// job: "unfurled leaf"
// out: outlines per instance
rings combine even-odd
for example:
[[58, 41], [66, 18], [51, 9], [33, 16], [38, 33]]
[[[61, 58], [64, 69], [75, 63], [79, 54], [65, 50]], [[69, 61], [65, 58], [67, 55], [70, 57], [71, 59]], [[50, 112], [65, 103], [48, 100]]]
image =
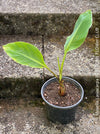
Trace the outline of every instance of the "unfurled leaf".
[[3, 46], [3, 48], [9, 57], [10, 57], [15, 61], [20, 64], [29, 66], [35, 68], [42, 68], [46, 67], [46, 65], [44, 61], [43, 57], [41, 53], [38, 49], [38, 47], [37, 49], [34, 45], [24, 42], [12, 42], [14, 43], [10, 43], [8, 44]]
[[87, 36], [89, 28], [91, 27], [92, 23], [92, 14], [91, 10], [89, 10], [81, 14], [76, 22], [73, 32], [69, 37], [68, 35], [66, 42], [64, 46], [64, 50], [66, 54], [67, 52], [77, 48], [80, 47], [85, 40]]

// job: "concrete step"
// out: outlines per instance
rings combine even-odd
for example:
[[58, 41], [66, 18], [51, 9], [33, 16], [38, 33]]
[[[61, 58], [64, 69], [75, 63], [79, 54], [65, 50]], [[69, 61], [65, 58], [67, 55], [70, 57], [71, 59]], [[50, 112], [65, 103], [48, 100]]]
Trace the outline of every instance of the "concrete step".
[[[64, 49], [63, 51], [65, 41], [66, 41], [67, 36], [62, 36], [64, 37], [57, 36], [50, 38], [38, 36], [39, 37], [27, 36], [10, 36], [5, 35], [0, 37], [0, 72], [0, 77], [3, 78], [7, 77], [11, 78], [26, 77], [40, 77], [43, 70], [41, 69], [36, 69], [21, 65], [20, 65], [16, 63], [10, 58], [7, 55], [3, 50], [2, 47], [2, 45], [4, 45], [10, 42], [19, 41], [25, 41], [35, 45], [35, 46], [39, 48], [40, 51], [44, 53], [44, 58], [47, 65], [58, 75], [59, 70], [58, 69], [57, 61], [57, 57], [59, 57], [61, 63], [63, 57]], [[83, 45], [79, 48], [75, 50], [71, 51], [67, 54], [64, 66], [64, 73], [62, 74], [69, 76], [95, 76], [95, 53], [95, 38], [89, 37], [87, 37], [87, 38]], [[48, 73], [51, 77], [53, 75], [46, 70], [45, 71], [44, 73], [47, 75]], [[100, 67], [97, 63], [97, 65], [98, 71], [99, 71], [100, 71]], [[100, 73], [98, 72], [98, 76], [100, 77]]]
[[54, 0], [28, 0], [30, 1], [20, 0], [21, 1], [14, 0], [13, 2], [10, 0], [6, 0], [6, 4], [4, 0], [2, 0], [0, 5], [1, 9], [0, 11], [4, 13], [70, 13], [74, 11], [76, 13], [81, 13], [84, 9], [84, 11], [88, 9], [92, 9], [94, 12], [99, 11], [99, 6], [100, 2], [98, 0], [92, 1], [94, 0], [74, 0], [76, 1], [70, 0], [71, 1], [67, 0], [58, 0], [60, 1]]
[[[0, 97], [6, 98], [7, 97], [17, 97], [36, 96], [40, 96], [40, 89], [45, 80], [49, 78], [49, 77], [53, 77], [51, 73], [50, 73], [45, 69], [36, 69], [21, 65], [20, 65], [16, 63], [10, 58], [5, 53], [2, 48], [2, 45], [6, 44], [10, 42], [19, 41], [25, 41], [33, 44], [37, 46], [40, 50], [40, 51], [44, 53], [44, 58], [46, 63], [49, 67], [51, 69], [58, 75], [59, 70], [58, 72], [57, 60], [57, 56], [59, 56], [60, 62], [62, 61], [63, 53], [63, 48], [66, 38], [65, 36], [61, 37], [57, 36], [50, 38], [40, 36], [36, 37], [30, 36], [7, 35], [3, 36], [3, 34], [0, 38], [0, 89]], [[72, 77], [79, 81], [85, 89], [85, 93], [89, 91], [90, 96], [91, 95], [95, 94], [95, 89], [96, 77], [100, 79], [100, 72], [99, 59], [96, 58], [95, 53], [95, 43], [96, 39], [88, 36], [84, 44], [79, 48], [68, 53], [66, 57], [66, 62], [65, 60], [63, 75], [66, 76]]]
[[[73, 122], [65, 125], [59, 124], [57, 123], [55, 124], [47, 120], [44, 107], [43, 105], [41, 106], [34, 106], [34, 100], [31, 100], [31, 104], [29, 99], [27, 100], [23, 99], [25, 100], [20, 99], [18, 100], [14, 99], [10, 100], [6, 99], [8, 100], [0, 100], [0, 134], [63, 134], [84, 134], [99, 134], [100, 132], [100, 118], [98, 115], [96, 118], [94, 109], [95, 105], [95, 101], [93, 101], [90, 103], [89, 104], [87, 103], [89, 106], [89, 108], [79, 106], [76, 112], [75, 119]], [[33, 106], [32, 104], [33, 101]]]
[[89, 33], [90, 35], [95, 33], [95, 29], [96, 27], [100, 28], [99, 21], [100, 23], [100, 4], [98, 0], [92, 1], [94, 0], [59, 0], [61, 1], [53, 0], [27, 0], [29, 1], [22, 0], [18, 1], [18, 0], [11, 1], [7, 0], [6, 1], [2, 0], [0, 7], [0, 34], [4, 34], [2, 35], [8, 34], [17, 35], [15, 34], [32, 35], [45, 35], [49, 36], [54, 35], [62, 35], [71, 34], [74, 25], [77, 18], [78, 18], [79, 14], [89, 9], [91, 9], [93, 12], [93, 25]]
[[[81, 106], [79, 106], [76, 113], [76, 117], [75, 121], [69, 124], [65, 125], [58, 124], [54, 124], [47, 120], [45, 113], [44, 104], [41, 99], [40, 95], [40, 91], [41, 87], [45, 80], [53, 76], [46, 70], [36, 69], [25, 66], [20, 65], [16, 63], [8, 57], [2, 49], [2, 45], [6, 44], [10, 42], [19, 41], [25, 41], [33, 44], [37, 46], [43, 54], [46, 63], [54, 72], [58, 74], [57, 59], [57, 55], [62, 61], [63, 48], [67, 35], [71, 34], [75, 22], [80, 13], [90, 9], [93, 11], [93, 25], [90, 31], [89, 30], [89, 35], [95, 35], [95, 28], [100, 28], [99, 21], [100, 23], [100, 13], [99, 4], [100, 4], [98, 0], [92, 1], [94, 0], [58, 0], [60, 1], [54, 0], [19, 0], [21, 1], [15, 0], [14, 1], [8, 0], [1, 0], [0, 5], [0, 134], [48, 134], [67, 134], [81, 134], [85, 133], [90, 134], [99, 134], [100, 130], [100, 118], [98, 115], [98, 106], [100, 99], [94, 99], [96, 95], [96, 82], [97, 78], [100, 78], [100, 72], [99, 59], [96, 59], [95, 53], [96, 37], [88, 36], [85, 42], [79, 49], [69, 52], [66, 58], [63, 75], [65, 76], [69, 76], [74, 78], [79, 81], [82, 85], [85, 91], [85, 95], [84, 100]], [[91, 113], [95, 113], [95, 115]]]

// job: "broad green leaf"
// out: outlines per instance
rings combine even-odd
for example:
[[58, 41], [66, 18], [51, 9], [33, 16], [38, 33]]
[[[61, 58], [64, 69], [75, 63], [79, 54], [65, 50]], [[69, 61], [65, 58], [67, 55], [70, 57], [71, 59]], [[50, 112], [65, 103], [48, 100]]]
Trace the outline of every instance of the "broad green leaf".
[[24, 42], [12, 42], [14, 43], [10, 43], [8, 44], [3, 46], [3, 48], [9, 57], [10, 57], [15, 61], [20, 64], [29, 66], [35, 68], [42, 68], [47, 67], [44, 61], [43, 57], [41, 53], [38, 49], [38, 47], [37, 49], [34, 45]]
[[81, 14], [76, 22], [73, 32], [69, 37], [68, 35], [66, 42], [64, 46], [64, 52], [67, 53], [67, 52], [77, 48], [80, 47], [85, 40], [87, 36], [89, 28], [91, 27], [92, 23], [92, 14], [91, 10], [89, 10]]

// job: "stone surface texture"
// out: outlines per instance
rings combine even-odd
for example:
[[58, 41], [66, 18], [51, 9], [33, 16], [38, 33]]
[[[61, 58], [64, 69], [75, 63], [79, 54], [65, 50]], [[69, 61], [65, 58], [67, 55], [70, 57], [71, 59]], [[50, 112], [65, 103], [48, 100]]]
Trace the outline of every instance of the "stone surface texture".
[[[31, 43], [35, 45], [43, 53], [46, 64], [56, 73], [58, 74], [57, 59], [58, 55], [61, 63], [64, 51], [63, 50], [64, 44], [68, 35], [70, 35], [73, 29], [74, 24], [80, 13], [86, 11], [87, 9], [91, 9], [93, 13], [93, 23], [92, 27], [89, 32], [89, 35], [95, 35], [95, 27], [100, 28], [100, 4], [99, 0], [35, 0], [0, 0], [0, 134], [100, 134], [100, 116], [98, 115], [100, 107], [99, 106], [100, 99], [98, 98], [94, 101], [95, 87], [95, 76], [100, 78], [100, 67], [99, 58], [96, 60], [95, 51], [96, 40], [95, 36], [91, 37], [88, 36], [86, 40], [83, 45], [79, 48], [68, 53], [66, 59], [63, 72], [64, 76], [76, 77], [82, 85], [85, 90], [85, 96], [82, 105], [78, 107], [76, 114], [75, 121], [69, 124], [63, 125], [59, 124], [55, 124], [47, 120], [45, 112], [44, 104], [40, 97], [40, 88], [44, 81], [43, 80], [44, 76], [52, 76], [47, 70], [37, 69], [32, 68], [25, 66], [19, 65], [9, 58], [3, 50], [1, 46], [10, 42], [23, 41]], [[89, 102], [89, 97], [91, 98]], [[47, 37], [50, 36], [50, 38]]]
[[22, 101], [22, 100], [17, 101], [11, 100], [8, 101], [2, 100], [2, 102], [0, 102], [0, 134], [39, 134], [68, 134], [99, 134], [100, 132], [100, 118], [95, 116], [82, 108], [83, 107], [78, 107], [76, 114], [76, 118], [74, 122], [70, 123], [71, 124], [62, 125], [58, 123], [55, 124], [47, 120], [46, 116], [45, 115], [45, 110], [43, 106], [41, 107], [34, 107], [30, 105], [24, 104], [27, 103]]
[[99, 1], [97, 0], [93, 1], [95, 0], [62, 0], [56, 1], [58, 0], [27, 0], [29, 1], [23, 0], [6, 0], [6, 3], [5, 0], [1, 0], [1, 12], [6, 13], [69, 13], [73, 12], [76, 13], [80, 13], [86, 10], [91, 9], [92, 9], [93, 12], [97, 12], [99, 7]]
[[[95, 71], [98, 71], [98, 76], [100, 77], [100, 71], [99, 58], [97, 64], [95, 58], [95, 53], [93, 52], [95, 49], [95, 38], [93, 38], [87, 37], [87, 38], [83, 45], [79, 48], [75, 50], [70, 51], [66, 56], [66, 58], [63, 70], [63, 74], [66, 76], [95, 76]], [[49, 67], [53, 69], [56, 74], [58, 74], [59, 70], [58, 69], [58, 65], [57, 58], [58, 56], [61, 64], [64, 52], [63, 47], [64, 49], [64, 44], [66, 40], [66, 36], [62, 36], [64, 37], [60, 39], [60, 37], [59, 37], [58, 41], [56, 37], [50, 39], [49, 37], [46, 41], [45, 39], [45, 61]], [[46, 72], [45, 70], [46, 74], [48, 74], [47, 70]], [[96, 67], [97, 66], [96, 70], [95, 69], [95, 65]], [[96, 65], [94, 64], [96, 63]]]
[[90, 35], [92, 34], [93, 36], [95, 29], [95, 27], [99, 27], [100, 29], [100, 23], [99, 25], [100, 19], [100, 13], [99, 4], [98, 0], [92, 1], [94, 0], [58, 0], [60, 1], [54, 0], [27, 0], [29, 1], [23, 0], [5, 0], [1, 0], [0, 23], [0, 34], [4, 34], [2, 35], [9, 34], [13, 34], [34, 35], [45, 35], [49, 36], [54, 35], [62, 35], [71, 34], [74, 25], [80, 13], [81, 13], [89, 9], [91, 9], [93, 13], [93, 25], [89, 33]]
[[[23, 97], [30, 96], [34, 97], [35, 96], [39, 96], [41, 87], [48, 77], [53, 77], [53, 76], [49, 71], [45, 69], [41, 69], [31, 68], [30, 67], [21, 65], [15, 62], [10, 58], [7, 55], [3, 50], [2, 45], [4, 45], [11, 42], [18, 41], [25, 41], [35, 45], [43, 53], [45, 62], [52, 71], [58, 75], [60, 75], [59, 74], [57, 59], [58, 56], [61, 64], [64, 52], [63, 48], [67, 37], [68, 36], [58, 37], [60, 36], [55, 36], [51, 38], [44, 37], [40, 36], [36, 37], [32, 36], [22, 36], [24, 35], [17, 36], [13, 35], [13, 36], [10, 35], [0, 36], [0, 97], [6, 97], [4, 98], [11, 97]], [[95, 52], [95, 42], [96, 42], [95, 38], [89, 37], [87, 37], [87, 38], [83, 45], [79, 48], [70, 52], [67, 54], [63, 70], [63, 76], [68, 76], [74, 78], [81, 83], [86, 92], [89, 91], [90, 96], [94, 94], [95, 94], [95, 79], [96, 77], [100, 78], [100, 64], [99, 59], [100, 58], [96, 59]]]
[[[59, 74], [58, 66], [57, 59], [58, 56], [61, 64], [64, 52], [63, 48], [66, 40], [67, 36], [59, 37], [48, 38], [44, 38], [44, 40], [42, 43], [42, 38], [40, 35], [37, 39], [37, 37], [29, 36], [23, 37], [25, 36], [1, 36], [0, 51], [0, 77], [3, 78], [10, 77], [14, 78], [25, 77], [41, 77], [41, 75], [43, 72], [43, 70], [41, 69], [36, 69], [25, 66], [20, 65], [16, 63], [10, 58], [7, 55], [3, 50], [2, 47], [2, 45], [4, 45], [10, 42], [19, 41], [24, 41], [28, 42], [37, 46], [42, 53], [44, 50], [44, 58], [46, 63], [50, 69], [54, 71], [58, 76]], [[95, 56], [94, 49], [95, 51], [95, 38], [93, 38], [87, 37], [87, 38], [84, 44], [79, 48], [70, 52], [67, 54], [64, 66], [64, 68], [63, 72], [64, 76], [95, 76], [95, 71], [99, 73], [97, 73], [98, 77], [100, 77], [100, 73], [99, 58], [97, 62], [95, 58]], [[49, 71], [45, 69], [44, 72], [45, 75], [49, 75], [52, 76], [52, 74], [48, 72]], [[95, 66], [96, 66], [96, 70], [95, 70]], [[44, 45], [43, 43], [44, 41]], [[45, 46], [42, 46], [43, 45]], [[95, 64], [96, 62], [96, 65]]]

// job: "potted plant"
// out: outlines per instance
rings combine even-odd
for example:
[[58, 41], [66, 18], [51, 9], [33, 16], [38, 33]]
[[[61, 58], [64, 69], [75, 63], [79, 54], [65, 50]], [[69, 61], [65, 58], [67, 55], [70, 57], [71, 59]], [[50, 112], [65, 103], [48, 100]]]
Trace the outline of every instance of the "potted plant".
[[91, 28], [92, 22], [92, 14], [91, 10], [87, 10], [87, 11], [81, 14], [76, 22], [73, 32], [70, 36], [68, 36], [64, 46], [64, 54], [61, 65], [59, 61], [59, 57], [57, 58], [59, 73], [59, 75], [57, 75], [48, 67], [44, 61], [43, 57], [40, 51], [34, 45], [24, 42], [14, 42], [3, 46], [4, 51], [15, 61], [20, 64], [29, 66], [33, 68], [45, 68], [49, 71], [54, 75], [54, 78], [49, 79], [47, 82], [45, 82], [41, 89], [41, 95], [46, 104], [47, 110], [47, 116], [51, 121], [55, 122], [57, 121], [61, 123], [68, 123], [73, 120], [75, 119], [75, 112], [76, 108], [82, 100], [84, 95], [84, 91], [81, 85], [75, 80], [71, 78], [62, 76], [64, 63], [66, 56], [66, 55], [68, 52], [81, 46], [85, 40], [87, 36], [90, 26]]

